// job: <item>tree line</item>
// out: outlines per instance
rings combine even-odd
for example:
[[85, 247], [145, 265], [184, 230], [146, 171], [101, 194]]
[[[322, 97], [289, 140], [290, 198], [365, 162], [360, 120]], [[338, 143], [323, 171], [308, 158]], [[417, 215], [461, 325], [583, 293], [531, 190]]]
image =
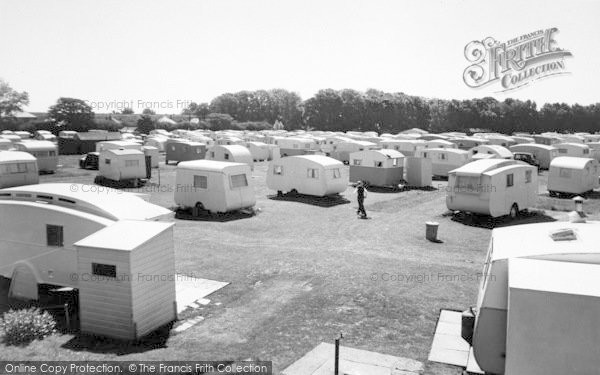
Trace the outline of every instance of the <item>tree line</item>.
[[[583, 106], [578, 104], [548, 103], [539, 108], [533, 100], [524, 101], [510, 98], [500, 101], [491, 97], [462, 100], [431, 99], [399, 93], [389, 93], [372, 89], [362, 92], [350, 89], [338, 90], [328, 89], [320, 90], [312, 97], [304, 100], [296, 93], [280, 89], [227, 93], [217, 96], [209, 103], [192, 103], [180, 114], [186, 119], [175, 125], [157, 124], [147, 109], [136, 122], [142, 132], [157, 128], [209, 129], [214, 130], [237, 129], [259, 130], [271, 128], [276, 121], [281, 121], [287, 130], [299, 129], [333, 131], [371, 131], [394, 134], [412, 128], [419, 128], [433, 132], [455, 131], [468, 133], [474, 129], [478, 129], [509, 134], [516, 132], [540, 133], [547, 131], [572, 132], [595, 132], [600, 130], [600, 103]], [[94, 119], [93, 109], [82, 100], [73, 98], [60, 98], [48, 111], [49, 122], [33, 124], [36, 129], [85, 131], [90, 128], [114, 128], [118, 126], [113, 122]], [[11, 115], [29, 103], [27, 92], [17, 92], [0, 79], [0, 127], [6, 129], [17, 126]], [[133, 111], [127, 107], [122, 113], [130, 115]]]

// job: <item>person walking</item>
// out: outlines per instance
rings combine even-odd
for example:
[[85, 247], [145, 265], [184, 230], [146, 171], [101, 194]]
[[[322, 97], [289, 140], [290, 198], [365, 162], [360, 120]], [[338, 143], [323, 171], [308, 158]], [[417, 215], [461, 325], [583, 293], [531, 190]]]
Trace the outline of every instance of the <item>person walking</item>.
[[357, 215], [361, 213], [361, 218], [366, 218], [367, 216], [364, 206], [364, 200], [366, 196], [367, 191], [366, 191], [364, 182], [360, 181], [359, 180], [356, 186], [355, 192], [357, 195], [358, 206]]

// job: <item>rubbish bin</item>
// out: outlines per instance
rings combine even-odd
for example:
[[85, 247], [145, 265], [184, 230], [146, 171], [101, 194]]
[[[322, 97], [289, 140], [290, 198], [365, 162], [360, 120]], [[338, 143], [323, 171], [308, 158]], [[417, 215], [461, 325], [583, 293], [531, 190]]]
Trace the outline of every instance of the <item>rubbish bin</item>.
[[438, 231], [439, 223], [435, 222], [426, 222], [426, 239], [433, 242], [437, 242], [437, 235]]

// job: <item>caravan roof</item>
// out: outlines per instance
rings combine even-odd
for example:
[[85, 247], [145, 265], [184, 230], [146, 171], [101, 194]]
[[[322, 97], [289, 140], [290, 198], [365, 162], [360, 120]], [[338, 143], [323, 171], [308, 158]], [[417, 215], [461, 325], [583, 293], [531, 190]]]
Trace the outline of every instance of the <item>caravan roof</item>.
[[228, 162], [212, 160], [194, 160], [190, 161], [180, 162], [177, 167], [180, 169], [203, 170], [208, 171], [221, 172], [225, 169], [229, 167], [248, 166], [247, 164], [243, 163]]
[[553, 167], [567, 168], [576, 169], [581, 169], [585, 168], [588, 163], [595, 160], [590, 158], [572, 157], [562, 157], [557, 157], [552, 160], [550, 165]]
[[[75, 246], [99, 248], [105, 249], [127, 251], [132, 251], [150, 240], [154, 239], [156, 236], [174, 225], [174, 223], [124, 220], [115, 223], [75, 243]], [[128, 235], [123, 236], [124, 232]]]
[[36, 161], [37, 159], [32, 155], [26, 152], [18, 151], [0, 151], [0, 163], [20, 161]]
[[29, 151], [41, 151], [56, 150], [57, 146], [52, 142], [43, 140], [35, 141], [28, 140], [28, 141], [19, 142], [18, 144], [21, 145]]
[[153, 220], [172, 213], [168, 209], [147, 202], [135, 194], [123, 192], [119, 190], [106, 188], [94, 185], [63, 183], [50, 183], [44, 184], [31, 185], [1, 189], [1, 193], [14, 193], [10, 200], [27, 200], [26, 198], [14, 196], [21, 193], [30, 193], [33, 199], [37, 199], [34, 195], [54, 198], [50, 203], [94, 214], [114, 220]]
[[143, 155], [143, 152], [139, 150], [135, 149], [109, 149], [107, 150], [102, 151], [104, 152], [111, 153], [115, 155], [121, 156], [126, 155]]
[[474, 176], [479, 175], [488, 171], [498, 168], [506, 166], [518, 164], [518, 162], [514, 160], [504, 159], [491, 158], [489, 159], [483, 159], [471, 162], [463, 166], [453, 170], [449, 173], [458, 173], [462, 175], [470, 175]]
[[304, 159], [323, 166], [323, 167], [334, 166], [339, 166], [343, 165], [343, 163], [335, 159], [322, 155], [301, 155], [297, 156], [293, 156], [289, 158], [299, 158]]
[[[506, 259], [514, 257], [527, 257], [557, 254], [600, 254], [598, 243], [600, 230], [600, 222], [589, 221], [585, 223], [556, 222], [519, 225], [502, 228], [494, 229], [492, 235], [493, 247], [492, 260]], [[550, 236], [554, 231], [572, 229], [577, 239], [571, 240], [560, 240], [556, 241]]]
[[382, 149], [378, 150], [366, 150], [372, 152], [376, 152], [384, 155], [389, 158], [401, 158], [405, 155], [398, 151], [390, 149]]

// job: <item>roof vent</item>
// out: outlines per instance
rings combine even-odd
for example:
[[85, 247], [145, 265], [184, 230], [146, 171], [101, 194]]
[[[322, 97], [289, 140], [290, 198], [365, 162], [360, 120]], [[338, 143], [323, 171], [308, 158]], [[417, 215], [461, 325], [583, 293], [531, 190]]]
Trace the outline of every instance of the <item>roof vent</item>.
[[550, 232], [550, 237], [555, 241], [570, 241], [578, 239], [574, 230], [570, 228], [563, 228]]

